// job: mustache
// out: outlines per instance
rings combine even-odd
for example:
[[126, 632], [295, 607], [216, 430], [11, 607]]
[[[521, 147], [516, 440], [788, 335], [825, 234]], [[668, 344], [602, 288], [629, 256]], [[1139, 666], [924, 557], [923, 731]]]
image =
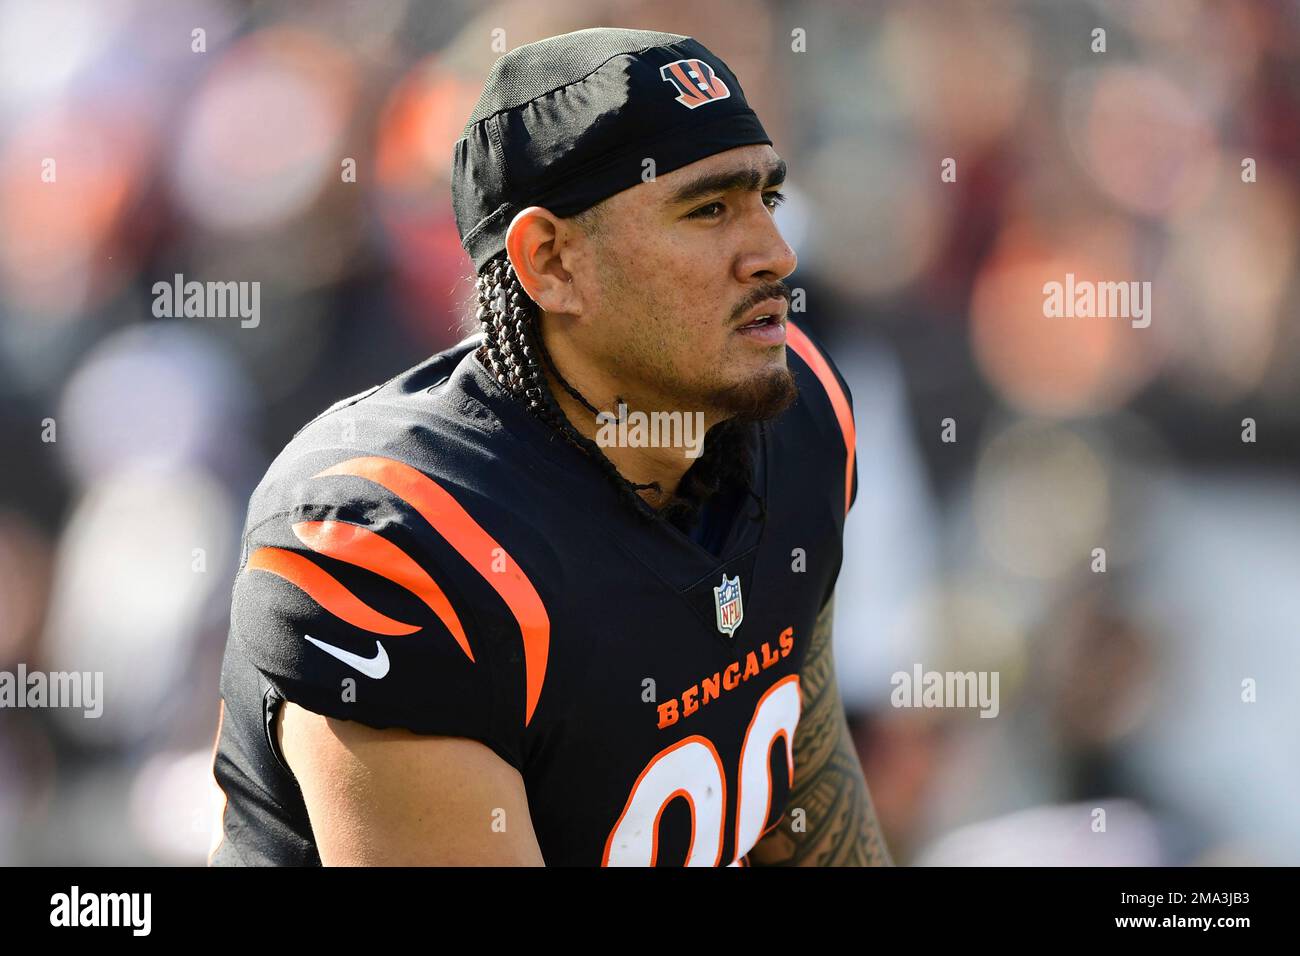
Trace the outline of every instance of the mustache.
[[731, 318], [732, 322], [739, 319], [745, 312], [759, 303], [774, 298], [781, 298], [785, 300], [788, 312], [791, 304], [792, 291], [786, 283], [778, 280], [760, 287], [750, 295], [735, 309]]

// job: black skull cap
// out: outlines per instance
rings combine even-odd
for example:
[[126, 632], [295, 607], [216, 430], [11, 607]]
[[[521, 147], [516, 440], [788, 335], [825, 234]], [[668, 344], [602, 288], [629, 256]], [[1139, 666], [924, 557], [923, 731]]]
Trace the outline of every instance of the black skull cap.
[[746, 145], [772, 142], [747, 102], [739, 82], [725, 63], [695, 39], [670, 33], [612, 28], [590, 28], [519, 46], [497, 60], [453, 153], [452, 199], [459, 235], [477, 270], [505, 248], [506, 231], [517, 212], [536, 204], [563, 218], [582, 212], [605, 198], [645, 181], [647, 170], [660, 175], [719, 152]]

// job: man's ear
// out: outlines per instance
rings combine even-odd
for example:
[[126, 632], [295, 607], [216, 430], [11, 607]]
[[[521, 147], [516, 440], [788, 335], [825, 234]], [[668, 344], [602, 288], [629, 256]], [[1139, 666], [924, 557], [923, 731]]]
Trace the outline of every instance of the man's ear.
[[569, 225], [543, 207], [531, 206], [517, 213], [508, 228], [506, 240], [506, 252], [524, 290], [544, 311], [555, 314], [581, 315], [582, 303], [572, 284], [573, 275], [564, 265], [564, 246], [569, 234]]

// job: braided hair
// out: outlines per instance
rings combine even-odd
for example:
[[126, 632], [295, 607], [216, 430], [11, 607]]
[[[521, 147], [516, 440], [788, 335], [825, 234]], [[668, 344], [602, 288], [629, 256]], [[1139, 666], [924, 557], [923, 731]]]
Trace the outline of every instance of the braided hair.
[[748, 483], [752, 461], [744, 427], [735, 420], [722, 421], [707, 432], [701, 456], [682, 477], [676, 494], [657, 511], [646, 503], [638, 492], [648, 489], [663, 494], [659, 482], [639, 484], [626, 479], [595, 442], [579, 432], [560, 408], [543, 369], [548, 370], [567, 392], [594, 415], [600, 412], [558, 371], [541, 335], [541, 309], [525, 292], [506, 253], [502, 253], [485, 262], [475, 278], [478, 302], [476, 317], [486, 335], [475, 356], [502, 387], [566, 441], [599, 466], [629, 506], [646, 521], [667, 520], [684, 530], [694, 523], [706, 500], [731, 481], [755, 496]]

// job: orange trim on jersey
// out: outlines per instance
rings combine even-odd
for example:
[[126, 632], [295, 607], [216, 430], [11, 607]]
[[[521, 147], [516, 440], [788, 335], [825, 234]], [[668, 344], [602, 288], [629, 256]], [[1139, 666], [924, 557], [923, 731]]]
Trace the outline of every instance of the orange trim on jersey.
[[[382, 486], [411, 506], [480, 574], [505, 602], [519, 625], [524, 647], [526, 692], [525, 727], [531, 721], [543, 686], [549, 650], [550, 621], [541, 598], [518, 564], [461, 506], [450, 493], [429, 476], [405, 463], [380, 456], [369, 456], [346, 460], [312, 476], [349, 475], [364, 478]], [[498, 571], [494, 568], [504, 560], [504, 570]]]
[[661, 816], [674, 799], [680, 796], [686, 800], [690, 811], [691, 823], [691, 836], [687, 846], [693, 848], [696, 834], [696, 809], [694, 799], [686, 788], [678, 788], [667, 796], [656, 813], [652, 833], [652, 848], [649, 866], [656, 867], [659, 848], [659, 836]]
[[[663, 749], [650, 760], [636, 778], [623, 809], [609, 832], [602, 856], [601, 867], [609, 867], [613, 838], [633, 805], [642, 781], [653, 768], [669, 754], [691, 743], [700, 743], [708, 749], [717, 767], [723, 813], [717, 841], [718, 845], [713, 867], [718, 867], [722, 857], [723, 834], [726, 824], [726, 776], [720, 755], [710, 739], [697, 734], [685, 737]], [[652, 840], [651, 867], [657, 862], [659, 821], [668, 803], [677, 796], [686, 793], [684, 789], [678, 787], [662, 801], [656, 813], [654, 830]], [[692, 837], [688, 847], [687, 860], [693, 854], [695, 840], [697, 836], [694, 799], [687, 794], [692, 813]]]
[[403, 623], [385, 615], [366, 604], [327, 572], [302, 555], [277, 547], [261, 547], [250, 556], [247, 566], [249, 570], [262, 570], [276, 575], [298, 587], [324, 609], [346, 623], [370, 632], [385, 635], [405, 635], [419, 630], [418, 626]]
[[389, 580], [417, 596], [439, 617], [472, 663], [474, 658], [461, 622], [445, 593], [419, 564], [392, 542], [364, 527], [340, 521], [326, 520], [297, 522], [292, 527], [298, 539], [317, 552], [361, 567]]
[[846, 515], [852, 498], [852, 491], [856, 437], [854, 420], [847, 396], [825, 358], [802, 331], [788, 320], [786, 326], [787, 342], [811, 369], [821, 383], [829, 398], [843, 436], [847, 452], [845, 475], [845, 501]]
[[[793, 753], [793, 741], [790, 734], [783, 728], [778, 728], [769, 741], [764, 752], [764, 764], [768, 781], [763, 819], [765, 825], [771, 814], [773, 786], [770, 776], [771, 752], [778, 740], [784, 740], [786, 747], [786, 764], [788, 776], [788, 788], [793, 789], [795, 771]], [[802, 685], [798, 673], [792, 673], [774, 683], [761, 695], [742, 739], [740, 752], [743, 765], [750, 737], [765, 700], [779, 689], [789, 683], [794, 683], [799, 706], [795, 713], [801, 716], [803, 708]], [[744, 766], [738, 769], [737, 780], [734, 844], [738, 850], [741, 838], [741, 813], [744, 778]], [[779, 815], [777, 820], [765, 828], [760, 824], [760, 833], [755, 842], [755, 846], [774, 828], [782, 821]], [[752, 852], [752, 846], [746, 852]]]

